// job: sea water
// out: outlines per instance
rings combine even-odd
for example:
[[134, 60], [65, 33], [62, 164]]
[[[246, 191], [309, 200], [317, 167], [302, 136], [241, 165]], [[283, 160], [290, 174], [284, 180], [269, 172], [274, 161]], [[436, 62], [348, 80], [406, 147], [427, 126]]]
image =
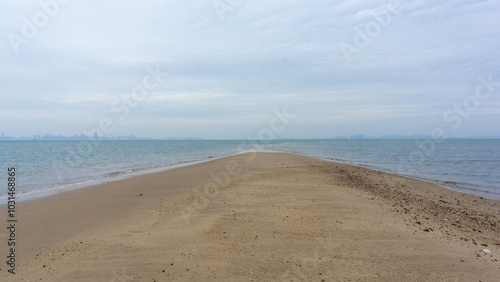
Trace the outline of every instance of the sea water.
[[500, 140], [472, 140], [468, 139], [456, 140], [442, 140], [438, 143], [432, 140], [361, 140], [305, 141], [283, 142], [271, 146], [275, 150], [301, 154], [333, 161], [369, 167], [369, 168], [398, 174], [432, 182], [457, 191], [474, 194], [500, 200]]
[[15, 167], [17, 174], [17, 191], [20, 198], [36, 197], [60, 191], [143, 173], [166, 169], [181, 165], [186, 165], [249, 151], [286, 152], [310, 156], [323, 159], [362, 166], [433, 182], [454, 190], [483, 196], [500, 200], [500, 140], [445, 140], [441, 143], [421, 140], [280, 140], [271, 141], [192, 141], [16, 141], [0, 142], [0, 171], [4, 171], [4, 182], [0, 174], [0, 205], [7, 196], [7, 167]]

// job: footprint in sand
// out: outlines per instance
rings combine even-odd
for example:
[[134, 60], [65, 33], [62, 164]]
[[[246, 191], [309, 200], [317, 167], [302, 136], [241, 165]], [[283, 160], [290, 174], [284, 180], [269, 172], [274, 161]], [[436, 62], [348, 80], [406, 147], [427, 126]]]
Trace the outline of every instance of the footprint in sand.
[[123, 268], [121, 274], [116, 272], [116, 270], [113, 274], [114, 278], [111, 279], [110, 282], [121, 281], [132, 281], [134, 277], [130, 276], [129, 276], [126, 274], [124, 269]]

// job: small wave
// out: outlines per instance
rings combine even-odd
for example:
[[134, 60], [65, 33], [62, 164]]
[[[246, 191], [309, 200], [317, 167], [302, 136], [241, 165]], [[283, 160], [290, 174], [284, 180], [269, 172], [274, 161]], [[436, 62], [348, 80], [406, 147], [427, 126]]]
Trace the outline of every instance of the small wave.
[[125, 171], [119, 171], [117, 172], [113, 172], [106, 175], [105, 176], [106, 178], [119, 176], [124, 174], [127, 172]]

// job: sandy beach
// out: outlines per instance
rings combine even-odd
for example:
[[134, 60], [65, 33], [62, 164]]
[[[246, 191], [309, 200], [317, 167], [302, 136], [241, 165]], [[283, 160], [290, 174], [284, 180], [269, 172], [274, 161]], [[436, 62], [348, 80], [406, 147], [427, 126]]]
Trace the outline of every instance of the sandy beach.
[[[0, 281], [500, 281], [500, 202], [477, 196], [455, 192], [433, 184], [359, 167], [329, 162], [297, 155], [276, 153], [248, 153], [194, 165], [102, 184], [39, 199], [22, 202], [17, 205], [16, 246], [16, 275], [8, 273], [9, 266], [3, 263], [0, 272]], [[9, 250], [5, 236], [0, 238], [0, 253], [5, 260]], [[3, 205], [0, 215], [1, 222], [7, 227], [7, 210]]]

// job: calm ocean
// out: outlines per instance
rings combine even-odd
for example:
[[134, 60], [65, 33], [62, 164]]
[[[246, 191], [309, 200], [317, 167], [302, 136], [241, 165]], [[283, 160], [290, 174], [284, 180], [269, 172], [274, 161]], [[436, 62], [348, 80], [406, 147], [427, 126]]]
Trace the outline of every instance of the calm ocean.
[[18, 141], [0, 142], [0, 166], [4, 172], [4, 181], [0, 180], [0, 204], [5, 201], [7, 190], [7, 167], [15, 167], [17, 172], [18, 197], [25, 198], [42, 196], [59, 191], [142, 173], [150, 172], [231, 155], [247, 151], [271, 151], [290, 152], [345, 163], [369, 167], [373, 169], [395, 173], [437, 183], [450, 189], [500, 200], [500, 140], [447, 140], [440, 144], [415, 140], [368, 140], [326, 141], [279, 141], [104, 141], [95, 143], [78, 141], [44, 141], [40, 142]]

